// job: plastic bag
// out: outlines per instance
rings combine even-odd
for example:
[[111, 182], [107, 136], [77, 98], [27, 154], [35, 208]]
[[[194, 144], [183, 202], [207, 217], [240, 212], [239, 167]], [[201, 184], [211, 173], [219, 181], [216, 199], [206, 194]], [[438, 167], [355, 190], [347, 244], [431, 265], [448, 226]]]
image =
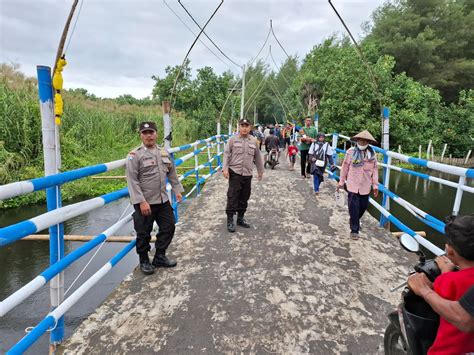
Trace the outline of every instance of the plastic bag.
[[335, 200], [336, 206], [342, 207], [345, 206], [345, 196], [342, 192], [338, 191], [336, 191], [335, 194]]

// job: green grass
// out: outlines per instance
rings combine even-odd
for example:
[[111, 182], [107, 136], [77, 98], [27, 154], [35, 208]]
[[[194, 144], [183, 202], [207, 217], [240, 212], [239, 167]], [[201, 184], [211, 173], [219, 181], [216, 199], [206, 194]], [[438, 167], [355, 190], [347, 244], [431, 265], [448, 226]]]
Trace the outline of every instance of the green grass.
[[[64, 113], [60, 130], [60, 137], [62, 164], [61, 171], [65, 171], [125, 158], [128, 152], [141, 143], [137, 132], [139, 122], [149, 120], [156, 122], [159, 131], [158, 142], [162, 142], [163, 134], [162, 109], [160, 105], [149, 100], [132, 104], [122, 103], [112, 99], [100, 99], [88, 94], [83, 90], [76, 90], [64, 93]], [[43, 176], [43, 156], [41, 138], [41, 126], [36, 79], [27, 78], [14, 67], [2, 63], [0, 70], [0, 185]], [[62, 185], [62, 197], [64, 202], [86, 197], [98, 196], [126, 186], [126, 181], [122, 179], [104, 180], [89, 177]], [[178, 146], [204, 137], [196, 137], [196, 132], [180, 113], [173, 115], [173, 146]], [[45, 191], [0, 201], [0, 208], [12, 208], [45, 201]], [[105, 173], [107, 175], [124, 175], [124, 168]], [[199, 157], [199, 163], [207, 162], [207, 152], [203, 152]], [[189, 159], [184, 166], [194, 166], [194, 159]], [[189, 186], [194, 179], [186, 179], [183, 185]]]

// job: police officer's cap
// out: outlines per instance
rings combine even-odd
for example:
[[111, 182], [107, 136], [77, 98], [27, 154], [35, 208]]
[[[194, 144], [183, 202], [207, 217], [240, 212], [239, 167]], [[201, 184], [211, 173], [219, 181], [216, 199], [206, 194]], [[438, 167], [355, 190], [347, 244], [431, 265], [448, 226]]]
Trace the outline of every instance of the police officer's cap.
[[250, 121], [248, 119], [244, 118], [239, 120], [239, 125], [248, 124], [246, 125], [251, 125]]
[[141, 133], [145, 131], [149, 131], [150, 130], [156, 132], [157, 130], [156, 124], [154, 122], [150, 121], [145, 121], [147, 122], [141, 122], [139, 126], [139, 132]]

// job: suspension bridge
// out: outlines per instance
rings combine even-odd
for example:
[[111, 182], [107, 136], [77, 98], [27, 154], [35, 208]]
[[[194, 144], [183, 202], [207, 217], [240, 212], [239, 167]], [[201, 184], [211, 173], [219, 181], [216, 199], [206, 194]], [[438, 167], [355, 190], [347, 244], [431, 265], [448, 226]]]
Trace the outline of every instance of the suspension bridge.
[[[165, 147], [178, 167], [187, 161], [194, 162], [193, 166], [181, 172], [180, 180], [193, 177], [196, 183], [179, 204], [169, 190], [178, 225], [171, 251], [180, 263], [175, 270], [162, 269], [146, 278], [137, 271], [130, 274], [88, 318], [65, 340], [64, 317], [80, 301], [88, 297], [92, 288], [109, 275], [127, 254], [134, 251], [135, 241], [132, 237], [111, 260], [101, 260], [103, 266], [66, 297], [64, 274], [73, 263], [114, 237], [118, 230], [131, 222], [132, 216], [124, 211], [117, 222], [67, 255], [64, 251], [63, 222], [128, 196], [127, 188], [65, 206], [61, 202], [61, 185], [124, 167], [125, 159], [58, 173], [60, 158], [58, 132], [62, 110], [62, 77], [59, 84], [51, 80], [51, 68], [38, 66], [38, 80], [45, 160], [45, 176], [0, 186], [0, 200], [46, 190], [48, 212], [0, 229], [0, 247], [5, 247], [49, 228], [50, 266], [0, 302], [0, 318], [13, 311], [49, 283], [51, 312], [38, 316], [39, 322], [8, 350], [9, 355], [27, 352], [42, 337], [49, 333], [52, 349], [70, 353], [114, 353], [135, 352], [195, 353], [250, 352], [269, 353], [306, 352], [318, 354], [337, 353], [383, 353], [381, 346], [388, 314], [398, 301], [398, 295], [389, 289], [403, 281], [414, 259], [401, 250], [396, 239], [384, 226], [388, 223], [400, 231], [407, 234], [436, 256], [444, 252], [425, 236], [409, 227], [407, 223], [391, 213], [390, 203], [396, 203], [431, 230], [444, 234], [443, 216], [431, 215], [390, 189], [390, 172], [394, 171], [454, 189], [453, 215], [459, 213], [465, 193], [473, 194], [474, 170], [409, 156], [389, 150], [389, 109], [382, 106], [382, 148], [373, 147], [378, 154], [383, 173], [379, 188], [383, 195], [382, 201], [369, 200], [381, 218], [365, 215], [359, 242], [348, 239], [348, 212], [333, 201], [337, 172], [330, 172], [317, 199], [312, 195], [309, 181], [296, 179], [296, 173], [286, 170], [284, 161], [278, 170], [267, 171], [263, 181], [254, 183], [248, 216], [253, 227], [231, 235], [226, 230], [224, 213], [226, 182], [221, 176], [222, 156], [227, 140], [234, 132], [230, 119], [227, 135], [221, 133], [221, 121], [225, 106], [234, 91], [241, 85], [240, 117], [244, 116], [267, 83], [287, 116], [288, 108], [271, 77], [264, 77], [245, 103], [246, 67], [228, 57], [203, 30], [220, 7], [215, 10], [204, 26], [200, 26], [183, 5], [179, 2], [200, 29], [182, 64], [203, 33], [223, 56], [242, 71], [242, 76], [230, 90], [212, 136], [177, 147], [171, 145], [171, 108], [169, 102], [163, 105]], [[340, 160], [349, 137], [340, 133], [331, 133], [335, 161]], [[256, 61], [272, 35], [283, 52], [289, 57], [270, 25], [264, 44], [247, 65]], [[76, 0], [59, 46], [56, 63], [60, 63]], [[407, 163], [424, 171], [399, 166], [397, 162]], [[267, 57], [278, 67], [269, 45]], [[436, 177], [433, 172], [442, 172], [451, 178]], [[179, 76], [179, 72], [173, 85], [171, 104]], [[180, 203], [187, 204], [186, 212], [180, 213]], [[318, 129], [318, 115], [313, 122]], [[218, 59], [223, 59], [206, 46]]]
[[[309, 181], [296, 179], [295, 173], [281, 169], [269, 172], [264, 180], [255, 184], [249, 212], [254, 228], [231, 235], [225, 229], [223, 209], [226, 187], [220, 173], [222, 152], [229, 135], [221, 135], [219, 126], [217, 135], [175, 148], [168, 148], [176, 167], [193, 158], [196, 166], [182, 174], [180, 180], [193, 175], [196, 183], [184, 200], [189, 206], [183, 216], [178, 216], [179, 204], [172, 198], [178, 224], [174, 254], [181, 260], [177, 270], [163, 270], [146, 279], [135, 271], [109, 297], [75, 332], [62, 349], [76, 353], [157, 351], [178, 352], [222, 352], [249, 351], [326, 353], [347, 351], [355, 353], [379, 352], [386, 315], [397, 301], [397, 296], [389, 291], [390, 287], [403, 280], [411, 260], [398, 246], [395, 238], [369, 215], [363, 220], [362, 241], [354, 243], [347, 236], [348, 213], [333, 202], [334, 180], [328, 180], [317, 199], [311, 197]], [[100, 279], [104, 278], [123, 257], [134, 249], [134, 239], [69, 296], [63, 300], [64, 284], [62, 274], [67, 267], [113, 235], [119, 228], [131, 221], [131, 215], [121, 216], [118, 222], [68, 255], [63, 255], [64, 244], [61, 223], [76, 216], [127, 196], [127, 188], [65, 207], [59, 206], [40, 216], [0, 229], [0, 246], [4, 247], [40, 230], [50, 227], [52, 261], [50, 267], [0, 303], [0, 317], [12, 311], [46, 283], [50, 282], [53, 310], [8, 352], [13, 354], [22, 353], [49, 330], [64, 332], [63, 317]], [[400, 205], [429, 227], [444, 234], [444, 223], [388, 189], [390, 170], [395, 170], [454, 188], [457, 192], [452, 213], [458, 214], [464, 192], [473, 193], [474, 189], [465, 182], [474, 177], [474, 170], [428, 161], [373, 147], [383, 158], [384, 177], [378, 188], [384, 195], [382, 205], [370, 198], [370, 203], [381, 213], [381, 224], [388, 221], [400, 230], [410, 235], [436, 256], [444, 252], [389, 212], [389, 199]], [[116, 169], [124, 165], [125, 160], [112, 162], [1, 186], [0, 195], [2, 199], [54, 187], [74, 180]], [[393, 159], [458, 176], [458, 183], [391, 164]], [[341, 134], [333, 134], [332, 145], [338, 153], [344, 153], [340, 142], [350, 138]], [[200, 164], [197, 158], [199, 154], [207, 154], [207, 163]], [[192, 193], [198, 194], [196, 198], [188, 200]], [[336, 180], [338, 174], [327, 172]]]

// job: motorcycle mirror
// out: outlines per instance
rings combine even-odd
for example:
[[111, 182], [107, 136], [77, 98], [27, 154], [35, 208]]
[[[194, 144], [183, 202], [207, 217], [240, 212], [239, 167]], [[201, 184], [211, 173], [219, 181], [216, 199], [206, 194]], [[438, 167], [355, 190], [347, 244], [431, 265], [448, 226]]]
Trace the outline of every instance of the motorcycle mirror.
[[405, 233], [403, 234], [402, 234], [399, 240], [400, 243], [403, 248], [409, 252], [418, 253], [420, 249], [419, 244], [413, 237], [406, 233]]

